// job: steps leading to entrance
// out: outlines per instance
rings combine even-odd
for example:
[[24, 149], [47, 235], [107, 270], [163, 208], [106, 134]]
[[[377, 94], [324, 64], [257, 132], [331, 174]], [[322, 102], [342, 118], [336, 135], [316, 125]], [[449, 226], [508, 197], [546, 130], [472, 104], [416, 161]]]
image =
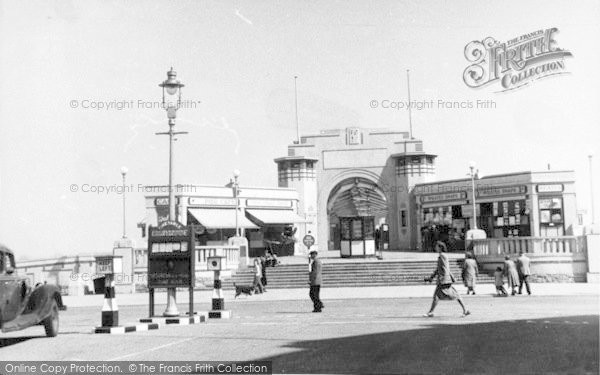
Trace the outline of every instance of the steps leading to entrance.
[[[423, 261], [369, 262], [337, 263], [323, 263], [323, 285], [328, 287], [392, 286], [423, 284], [424, 278], [430, 276], [436, 267], [437, 261], [421, 260]], [[268, 288], [278, 289], [283, 288], [303, 288], [308, 286], [308, 264], [294, 264], [290, 265], [282, 265], [267, 268], [267, 276]], [[233, 283], [240, 285], [252, 285], [254, 277], [254, 268], [245, 268], [238, 271], [232, 279], [223, 280], [223, 289], [233, 289]], [[450, 259], [451, 272], [459, 283], [461, 279], [462, 260]], [[494, 283], [494, 278], [486, 274], [480, 274], [477, 283]]]

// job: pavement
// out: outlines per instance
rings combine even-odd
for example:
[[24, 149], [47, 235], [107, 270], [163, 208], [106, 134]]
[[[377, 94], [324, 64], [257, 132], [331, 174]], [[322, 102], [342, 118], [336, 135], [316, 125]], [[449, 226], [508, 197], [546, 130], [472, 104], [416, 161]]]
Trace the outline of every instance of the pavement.
[[[428, 284], [421, 285], [364, 287], [356, 288], [328, 288], [324, 284], [321, 289], [321, 298], [327, 300], [411, 298], [431, 297], [435, 288], [435, 284]], [[600, 284], [586, 283], [532, 283], [531, 287], [533, 296], [581, 296], [600, 295]], [[243, 302], [307, 300], [308, 296], [308, 283], [306, 288], [292, 289], [269, 289], [266, 293], [249, 296], [243, 295], [235, 299], [234, 290], [223, 290], [225, 301], [238, 301]], [[84, 295], [82, 296], [63, 296], [63, 302], [69, 307], [102, 307], [104, 295]], [[148, 305], [148, 293], [133, 293], [131, 294], [118, 294], [116, 298], [118, 305], [125, 306]], [[472, 298], [481, 298], [495, 296], [495, 286], [491, 284], [481, 284], [476, 286], [476, 295]], [[209, 304], [212, 298], [212, 290], [194, 291], [194, 302], [205, 302]], [[187, 290], [177, 290], [177, 304], [186, 311], [188, 298]], [[166, 291], [157, 291], [155, 293], [155, 300], [157, 304], [166, 303]], [[461, 294], [466, 294], [466, 288], [461, 284], [454, 285]], [[527, 294], [508, 298], [528, 298]]]
[[[186, 326], [169, 326], [153, 331], [113, 335], [92, 334], [90, 329], [100, 321], [99, 307], [77, 307], [61, 312], [60, 334], [54, 338], [45, 338], [42, 327], [33, 327], [23, 331], [9, 333], [0, 337], [0, 358], [13, 361], [29, 360], [98, 361], [129, 361], [137, 367], [141, 361], [272, 361], [274, 373], [430, 374], [472, 373], [483, 374], [598, 373], [599, 351], [598, 338], [599, 296], [587, 295], [543, 296], [539, 295], [503, 298], [492, 298], [482, 288], [482, 296], [464, 296], [465, 304], [472, 314], [462, 318], [460, 306], [454, 301], [440, 302], [433, 318], [422, 317], [431, 302], [432, 287], [425, 287], [429, 292], [427, 298], [325, 299], [323, 313], [312, 313], [309, 300], [259, 302], [257, 298], [238, 299], [225, 304], [233, 313], [233, 318]], [[120, 310], [120, 321], [132, 321], [147, 314], [146, 306], [123, 306]], [[199, 302], [196, 306], [202, 309], [206, 302]]]

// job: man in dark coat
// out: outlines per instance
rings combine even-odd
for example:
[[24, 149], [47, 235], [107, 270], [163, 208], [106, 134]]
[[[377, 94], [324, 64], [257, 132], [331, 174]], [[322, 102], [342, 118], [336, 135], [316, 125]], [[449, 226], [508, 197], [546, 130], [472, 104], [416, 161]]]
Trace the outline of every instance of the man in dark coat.
[[525, 284], [528, 295], [531, 295], [531, 291], [529, 281], [528, 279], [531, 273], [530, 268], [530, 259], [522, 252], [520, 252], [520, 256], [517, 260], [517, 267], [519, 275], [519, 285], [518, 294], [522, 294], [522, 289], [524, 282]]
[[469, 315], [470, 313], [465, 307], [458, 292], [452, 285], [455, 280], [451, 273], [448, 258], [446, 254], [446, 246], [443, 242], [439, 241], [435, 245], [439, 255], [436, 269], [430, 277], [424, 280], [431, 282], [434, 277], [437, 277], [437, 285], [435, 290], [431, 307], [428, 313], [423, 315], [427, 317], [432, 317], [434, 316], [433, 312], [439, 300], [457, 300], [463, 311], [463, 316]]
[[321, 260], [317, 258], [318, 254], [316, 250], [310, 250], [310, 270], [309, 275], [310, 291], [309, 295], [313, 303], [314, 307], [313, 312], [320, 312], [324, 306], [320, 298], [320, 289], [322, 282], [322, 265]]

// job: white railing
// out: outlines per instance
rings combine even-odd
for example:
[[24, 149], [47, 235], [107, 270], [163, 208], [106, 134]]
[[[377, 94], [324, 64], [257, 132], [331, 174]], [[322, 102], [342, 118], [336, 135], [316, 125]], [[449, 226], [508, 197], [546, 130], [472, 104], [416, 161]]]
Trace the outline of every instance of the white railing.
[[224, 257], [224, 261], [222, 267], [223, 270], [228, 270], [237, 269], [239, 265], [239, 255], [240, 251], [238, 246], [195, 246], [196, 255], [196, 262], [195, 269], [198, 271], [202, 271], [207, 270], [207, 259], [211, 256], [219, 256]]
[[475, 255], [494, 255], [517, 254], [520, 252], [538, 254], [571, 254], [584, 253], [586, 250], [586, 245], [585, 236], [561, 236], [559, 237], [522, 237], [481, 239], [473, 240], [474, 250]]

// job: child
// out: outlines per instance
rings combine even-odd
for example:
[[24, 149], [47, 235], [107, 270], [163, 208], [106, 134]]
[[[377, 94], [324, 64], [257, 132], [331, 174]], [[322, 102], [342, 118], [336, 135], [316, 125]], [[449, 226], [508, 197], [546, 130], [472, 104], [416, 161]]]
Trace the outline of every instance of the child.
[[497, 267], [496, 271], [494, 273], [496, 290], [498, 296], [507, 296], [507, 293], [503, 286], [504, 283], [503, 278], [503, 271], [501, 267]]

